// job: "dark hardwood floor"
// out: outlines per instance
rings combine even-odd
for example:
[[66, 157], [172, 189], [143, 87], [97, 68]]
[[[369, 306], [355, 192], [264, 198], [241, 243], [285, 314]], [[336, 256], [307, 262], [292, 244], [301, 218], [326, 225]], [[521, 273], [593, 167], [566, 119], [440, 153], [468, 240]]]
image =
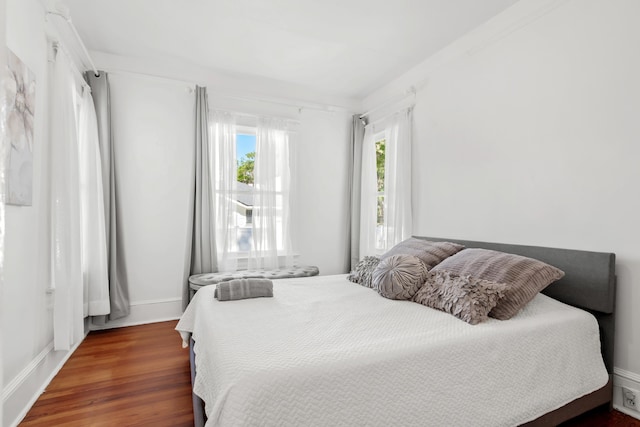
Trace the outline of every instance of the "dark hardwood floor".
[[[20, 426], [189, 426], [193, 425], [188, 349], [181, 349], [179, 336], [174, 330], [176, 322], [172, 321], [90, 333], [55, 378], [27, 415]], [[562, 425], [566, 427], [602, 427], [609, 426], [640, 427], [640, 421], [616, 411], [600, 408]]]
[[610, 411], [607, 407], [595, 409], [587, 413], [561, 424], [561, 427], [640, 427], [640, 421], [634, 418], [615, 410]]
[[54, 379], [27, 415], [21, 426], [193, 426], [188, 349], [181, 348], [179, 335], [174, 330], [176, 321], [101, 331], [91, 332]]

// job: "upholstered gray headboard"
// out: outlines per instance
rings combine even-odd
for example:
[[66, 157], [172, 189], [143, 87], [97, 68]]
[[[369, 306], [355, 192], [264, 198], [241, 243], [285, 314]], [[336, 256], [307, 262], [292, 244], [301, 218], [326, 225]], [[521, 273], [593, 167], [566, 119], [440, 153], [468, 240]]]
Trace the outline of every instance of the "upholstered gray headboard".
[[484, 242], [416, 236], [414, 237], [435, 241], [448, 241], [462, 244], [469, 248], [481, 248], [495, 250], [529, 257], [537, 259], [559, 268], [565, 272], [565, 276], [545, 289], [543, 293], [564, 303], [584, 309], [592, 313], [598, 321], [600, 328], [603, 358], [609, 373], [613, 373], [614, 338], [615, 328], [615, 291], [616, 287], [615, 266], [615, 254], [564, 249]]

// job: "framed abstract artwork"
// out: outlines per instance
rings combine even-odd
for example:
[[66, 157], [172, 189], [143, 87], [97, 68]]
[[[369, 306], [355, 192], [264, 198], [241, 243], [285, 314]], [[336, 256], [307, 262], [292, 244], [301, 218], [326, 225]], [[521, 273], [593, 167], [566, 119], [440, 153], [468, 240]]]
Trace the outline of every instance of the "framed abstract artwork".
[[32, 205], [33, 181], [33, 154], [34, 132], [34, 120], [36, 93], [36, 83], [34, 74], [11, 50], [7, 49], [7, 77], [5, 81], [5, 129], [7, 141], [6, 152], [6, 204], [28, 206]]

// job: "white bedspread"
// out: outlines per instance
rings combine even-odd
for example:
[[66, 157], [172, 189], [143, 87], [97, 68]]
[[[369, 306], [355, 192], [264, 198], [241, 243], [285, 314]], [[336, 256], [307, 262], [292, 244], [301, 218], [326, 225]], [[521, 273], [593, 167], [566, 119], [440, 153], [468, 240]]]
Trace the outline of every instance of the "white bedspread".
[[371, 290], [350, 282], [342, 275], [274, 281], [274, 297], [222, 302], [213, 299], [213, 286], [199, 290], [176, 327], [185, 340], [192, 331], [195, 345], [197, 375], [194, 390], [206, 402], [207, 426], [514, 426], [531, 420], [607, 384], [608, 376], [601, 357], [597, 322], [591, 315], [540, 294], [510, 321], [489, 320], [473, 327], [447, 314], [411, 302], [387, 300]]

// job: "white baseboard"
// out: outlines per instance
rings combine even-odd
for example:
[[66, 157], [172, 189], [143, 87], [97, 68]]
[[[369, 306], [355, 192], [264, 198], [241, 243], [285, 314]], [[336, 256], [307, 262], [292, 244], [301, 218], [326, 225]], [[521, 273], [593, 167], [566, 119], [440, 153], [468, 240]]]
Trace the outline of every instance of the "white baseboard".
[[133, 302], [130, 305], [130, 314], [123, 318], [111, 321], [105, 326], [90, 325], [91, 330], [100, 330], [147, 324], [179, 319], [182, 314], [182, 302], [181, 298], [170, 298], [172, 299], [153, 300]]
[[2, 425], [6, 427], [16, 427], [27, 414], [29, 410], [80, 344], [81, 340], [68, 351], [53, 351], [53, 341], [47, 345], [3, 390], [2, 395], [3, 413]]
[[618, 368], [614, 368], [613, 408], [617, 410], [637, 419], [640, 419], [640, 412], [624, 407], [622, 401], [622, 394], [621, 387], [626, 387], [640, 392], [640, 375]]

